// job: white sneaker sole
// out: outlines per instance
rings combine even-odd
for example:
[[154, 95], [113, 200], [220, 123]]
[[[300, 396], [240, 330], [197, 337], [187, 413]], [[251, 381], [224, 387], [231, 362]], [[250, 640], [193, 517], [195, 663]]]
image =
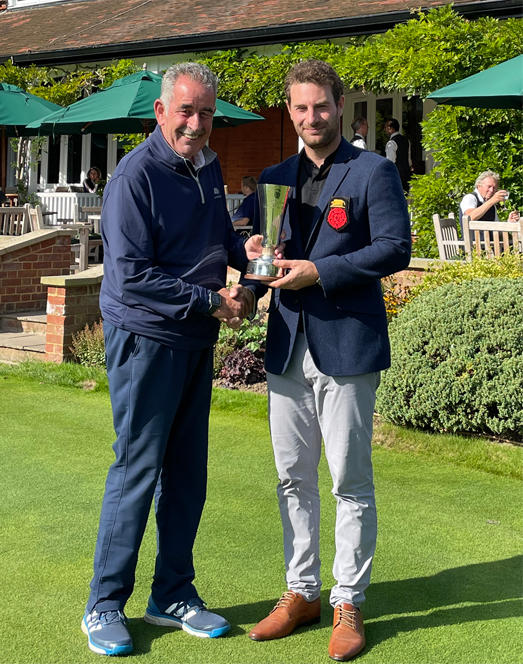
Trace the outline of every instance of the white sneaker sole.
[[150, 624], [180, 629], [191, 635], [201, 638], [216, 638], [225, 634], [230, 630], [230, 626], [215, 629], [210, 632], [203, 631], [192, 628], [186, 623], [180, 620], [151, 615], [146, 612], [144, 616], [144, 621]]

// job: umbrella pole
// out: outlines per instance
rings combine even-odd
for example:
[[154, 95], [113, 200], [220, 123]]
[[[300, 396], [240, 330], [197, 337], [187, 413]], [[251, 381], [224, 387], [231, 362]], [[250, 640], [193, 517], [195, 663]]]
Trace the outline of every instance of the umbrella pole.
[[5, 193], [7, 176], [6, 170], [7, 152], [6, 135], [5, 130], [5, 126], [2, 126], [0, 144], [0, 187]]

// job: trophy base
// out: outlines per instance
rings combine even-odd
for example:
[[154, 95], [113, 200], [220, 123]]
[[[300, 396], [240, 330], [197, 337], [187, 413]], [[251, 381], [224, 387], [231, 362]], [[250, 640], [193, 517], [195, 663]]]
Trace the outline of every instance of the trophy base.
[[278, 279], [278, 274], [279, 268], [278, 268], [272, 264], [273, 257], [269, 256], [263, 256], [249, 262], [246, 269], [245, 278], [255, 280], [268, 282]]
[[244, 276], [247, 279], [269, 282], [275, 281], [278, 277], [253, 274], [246, 273]]

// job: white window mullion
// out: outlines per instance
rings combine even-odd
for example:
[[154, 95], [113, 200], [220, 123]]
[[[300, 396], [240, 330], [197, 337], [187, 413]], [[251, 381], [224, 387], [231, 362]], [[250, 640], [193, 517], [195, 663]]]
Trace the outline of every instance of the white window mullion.
[[111, 177], [116, 167], [117, 163], [117, 150], [118, 144], [113, 135], [109, 134], [107, 138], [107, 162], [106, 166], [107, 170], [107, 180]]
[[82, 136], [82, 148], [81, 169], [80, 182], [82, 182], [87, 176], [88, 171], [91, 165], [90, 163], [91, 159], [91, 134], [86, 134]]
[[63, 134], [60, 138], [60, 149], [59, 172], [59, 178], [58, 185], [67, 185], [67, 172], [68, 150], [68, 136]]

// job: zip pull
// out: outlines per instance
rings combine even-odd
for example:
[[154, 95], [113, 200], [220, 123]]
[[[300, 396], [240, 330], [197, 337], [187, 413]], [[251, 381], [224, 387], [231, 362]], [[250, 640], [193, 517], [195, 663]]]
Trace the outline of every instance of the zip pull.
[[195, 181], [199, 189], [200, 192], [201, 202], [203, 206], [205, 203], [205, 199], [203, 190], [200, 183], [197, 171], [195, 171], [194, 167], [189, 160], [185, 159], [186, 164], [189, 172], [191, 176]]

